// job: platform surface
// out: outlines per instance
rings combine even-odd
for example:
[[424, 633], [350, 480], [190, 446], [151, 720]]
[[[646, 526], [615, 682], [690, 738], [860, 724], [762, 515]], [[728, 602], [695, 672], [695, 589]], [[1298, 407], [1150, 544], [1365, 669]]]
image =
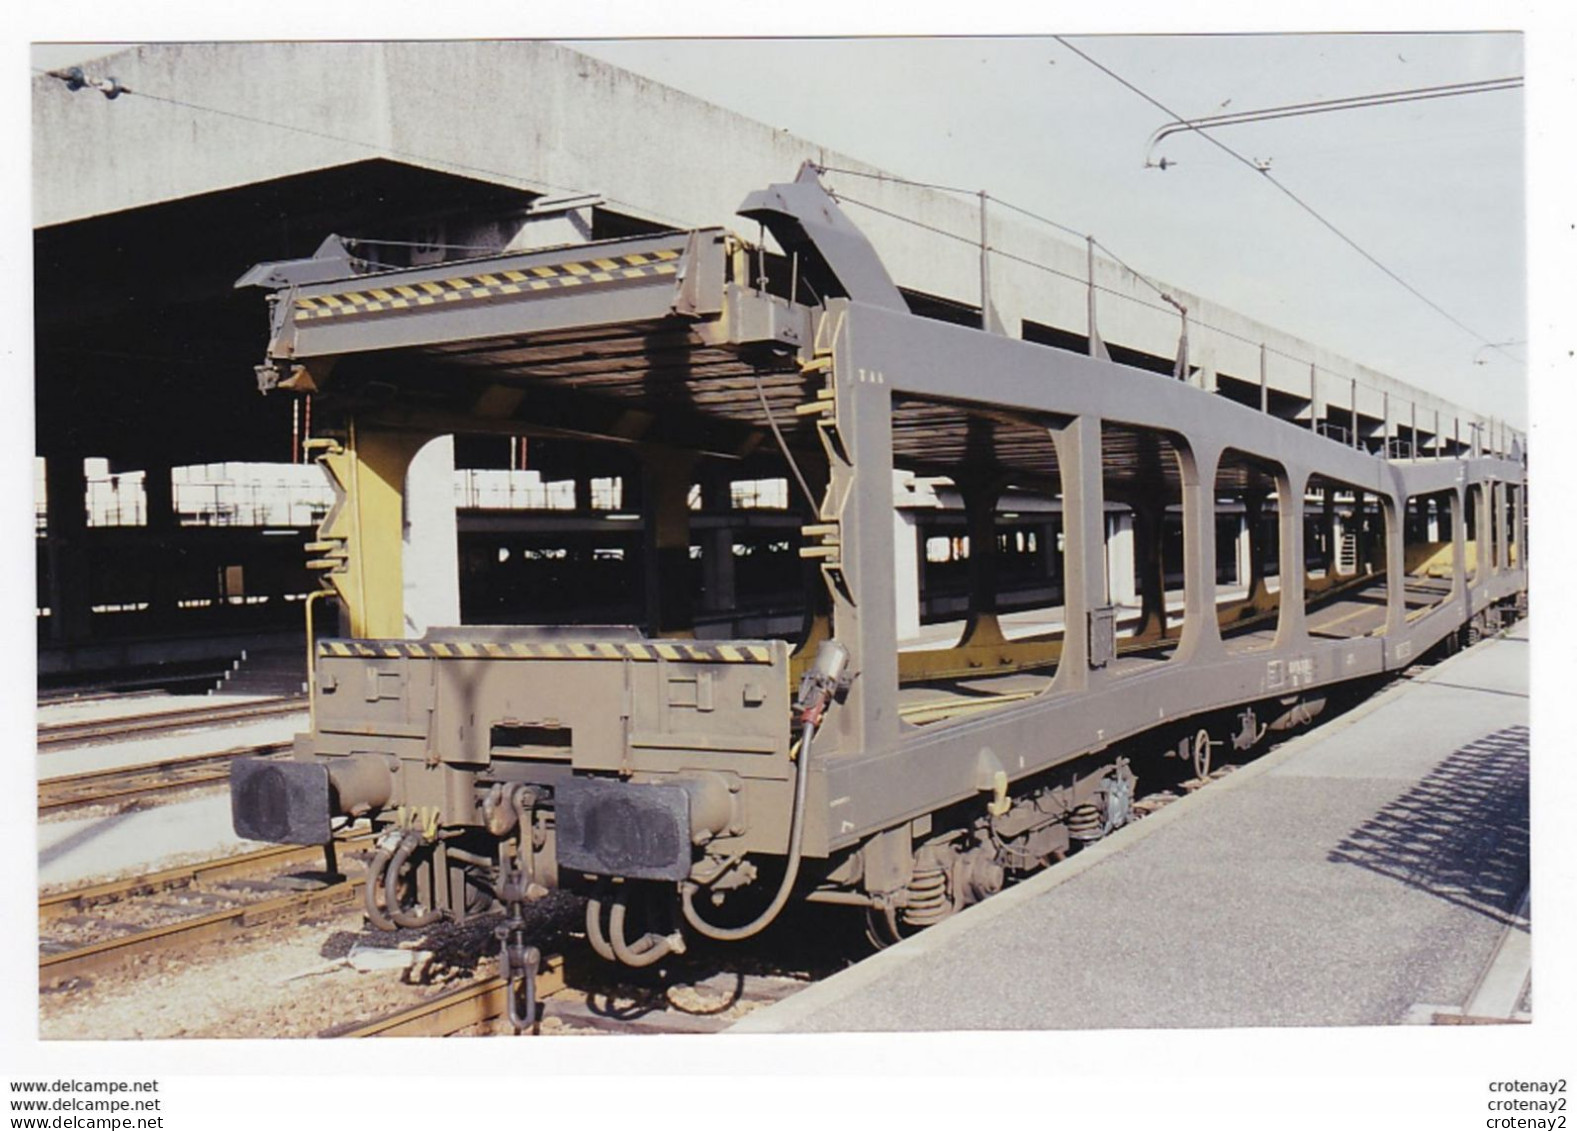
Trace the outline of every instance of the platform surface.
[[1528, 626], [1526, 620], [1507, 633], [1388, 688], [1361, 706], [1030, 880], [735, 1025], [735, 1032], [1388, 1025], [1415, 1022], [1484, 998], [1486, 984], [1506, 982], [1505, 955], [1526, 955], [1528, 853]]

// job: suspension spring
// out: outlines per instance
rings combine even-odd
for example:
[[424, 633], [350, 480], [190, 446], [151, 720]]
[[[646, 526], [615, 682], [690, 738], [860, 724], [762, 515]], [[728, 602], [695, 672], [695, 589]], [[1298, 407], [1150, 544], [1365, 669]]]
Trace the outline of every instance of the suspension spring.
[[916, 871], [907, 889], [908, 902], [901, 912], [906, 925], [921, 927], [932, 925], [947, 917], [953, 910], [948, 891], [948, 880], [946, 870], [939, 868], [929, 868]]
[[1100, 839], [1104, 834], [1104, 819], [1099, 809], [1094, 804], [1086, 802], [1074, 807], [1067, 817], [1067, 826], [1070, 837], [1077, 840], [1090, 841]]

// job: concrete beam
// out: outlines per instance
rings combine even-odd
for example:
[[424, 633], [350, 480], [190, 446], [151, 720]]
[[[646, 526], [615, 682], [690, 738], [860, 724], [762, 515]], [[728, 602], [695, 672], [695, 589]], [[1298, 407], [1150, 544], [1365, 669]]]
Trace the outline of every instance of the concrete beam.
[[[242, 43], [145, 45], [91, 64], [94, 78], [112, 74], [132, 92], [113, 100], [42, 75], [33, 79], [34, 223], [42, 227], [379, 157], [544, 194], [598, 192], [611, 210], [684, 228], [720, 224], [742, 228], [733, 211], [749, 191], [790, 179], [803, 160], [876, 173], [874, 167], [555, 44], [529, 41], [411, 43]], [[1178, 313], [1113, 261], [1086, 258], [1088, 250], [1001, 208], [989, 208], [983, 229], [987, 243], [1057, 274], [997, 255], [989, 261], [991, 304], [1006, 333], [1020, 337], [1025, 318], [1082, 334], [1088, 325], [1089, 292], [1083, 282], [1093, 267], [1100, 330], [1106, 341], [1163, 358], [1175, 356], [1179, 326]], [[1382, 396], [1418, 401], [1421, 411], [1451, 408], [1445, 401], [1188, 292], [1166, 288], [1189, 309], [1191, 359], [1209, 388], [1218, 373], [1256, 382], [1262, 342], [1267, 348], [1266, 383], [1270, 391], [1306, 398], [1310, 363], [1330, 378], [1320, 402], [1348, 407], [1350, 381], [1359, 380], [1361, 414], [1380, 417]], [[982, 201], [896, 183], [828, 175], [847, 196], [961, 235], [969, 242], [946, 240], [854, 204], [846, 206], [900, 285], [975, 307], [981, 296]], [[114, 176], [82, 176], [83, 154]]]

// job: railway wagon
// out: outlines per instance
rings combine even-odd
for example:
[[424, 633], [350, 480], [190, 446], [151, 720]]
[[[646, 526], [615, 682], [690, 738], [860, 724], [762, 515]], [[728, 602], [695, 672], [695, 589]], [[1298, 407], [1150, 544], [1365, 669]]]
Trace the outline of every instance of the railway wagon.
[[[311, 639], [313, 721], [288, 762], [237, 762], [231, 779], [236, 830], [260, 841], [323, 843], [337, 818], [370, 817], [380, 831], [366, 911], [378, 926], [414, 926], [506, 907], [505, 969], [517, 977], [532, 958], [520, 935], [521, 907], [560, 885], [586, 895], [589, 945], [609, 961], [649, 966], [701, 936], [732, 941], [760, 932], [794, 898], [855, 907], [881, 942], [933, 923], [1131, 819], [1134, 748], [1179, 752], [1203, 772], [1220, 746], [1244, 749], [1315, 714], [1333, 687], [1380, 676], [1521, 609], [1526, 588], [1526, 486], [1521, 454], [1372, 452], [1160, 374], [916, 314], [869, 243], [809, 170], [749, 196], [739, 213], [772, 233], [774, 250], [713, 227], [390, 270], [365, 264], [332, 239], [311, 259], [260, 266], [241, 281], [271, 289], [271, 335], [259, 385], [310, 397], [330, 432], [315, 442], [339, 497], [311, 550], [340, 620]], [[402, 618], [402, 532], [408, 465], [432, 438], [453, 434], [546, 437], [637, 452], [643, 469], [645, 623], [635, 626], [450, 625], [408, 639]], [[773, 459], [794, 485], [806, 598], [796, 639], [701, 639], [694, 630], [688, 497], [698, 466]], [[913, 629], [914, 535], [895, 503], [913, 481], [945, 482], [961, 501], [967, 609], [960, 625]], [[996, 566], [1011, 537], [1057, 580], [1051, 606], [999, 613]], [[1041, 517], [1032, 544], [1012, 520], [1031, 510]]]

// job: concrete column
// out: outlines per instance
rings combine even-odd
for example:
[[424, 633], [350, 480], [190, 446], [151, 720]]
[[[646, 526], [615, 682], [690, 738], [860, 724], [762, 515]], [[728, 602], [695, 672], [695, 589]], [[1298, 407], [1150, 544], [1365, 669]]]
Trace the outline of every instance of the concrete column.
[[1349, 412], [1350, 438], [1351, 446], [1356, 449], [1360, 448], [1358, 413], [1358, 384], [1356, 378], [1350, 378]]
[[1310, 371], [1310, 430], [1317, 433], [1319, 425], [1318, 379], [1316, 367], [1311, 362]]
[[725, 525], [708, 531], [704, 538], [702, 568], [704, 593], [703, 606], [708, 612], [720, 612], [733, 609], [736, 604], [734, 542], [734, 533], [731, 526]]
[[1058, 545], [1061, 529], [1060, 515], [1058, 521], [1042, 523], [1038, 528], [1038, 536], [1040, 540], [1040, 554], [1041, 576], [1051, 585], [1060, 591], [1063, 580], [1063, 573]]
[[60, 645], [83, 642], [91, 637], [91, 575], [87, 539], [84, 462], [80, 452], [47, 456], [46, 461], [46, 550], [49, 574], [48, 603], [51, 613], [48, 623], [49, 643]]
[[702, 560], [703, 608], [710, 613], [731, 611], [736, 603], [736, 563], [733, 552], [735, 538], [730, 486], [732, 475], [730, 469], [714, 461], [706, 461], [696, 470], [701, 487], [702, 509], [711, 516], [722, 518], [721, 525], [708, 530], [702, 538], [703, 547]]
[[1005, 334], [1004, 323], [998, 315], [993, 299], [990, 282], [990, 249], [988, 207], [989, 196], [983, 189], [979, 193], [979, 268], [982, 329], [993, 334]]
[[1259, 350], [1259, 411], [1263, 414], [1269, 414], [1269, 396], [1267, 349], [1266, 345], [1262, 343]]
[[1341, 520], [1335, 508], [1335, 487], [1327, 482], [1323, 490], [1323, 509], [1322, 513], [1324, 540], [1323, 564], [1327, 580], [1334, 576], [1339, 552], [1339, 542], [1342, 531]]
[[1162, 504], [1134, 502], [1135, 554], [1139, 587], [1140, 621], [1136, 634], [1141, 636], [1151, 632], [1164, 639], [1167, 633], [1167, 616], [1165, 606], [1165, 586], [1164, 557], [1162, 544], [1166, 511]]
[[899, 641], [917, 637], [920, 631], [920, 571], [918, 537], [918, 527], [915, 510], [903, 508], [894, 508], [894, 585], [896, 608], [895, 632]]
[[1125, 513], [1107, 514], [1106, 519], [1106, 553], [1107, 601], [1113, 605], [1135, 606], [1138, 602], [1135, 578], [1134, 516], [1130, 511]]
[[1242, 530], [1239, 536], [1240, 564], [1246, 555], [1247, 571], [1239, 564], [1239, 582], [1247, 585], [1249, 598], [1253, 598], [1264, 585], [1264, 554], [1262, 520], [1266, 496], [1260, 493], [1248, 493], [1244, 499], [1245, 511]]
[[176, 527], [176, 520], [171, 469], [167, 466], [155, 466], [147, 468], [144, 474], [144, 489], [147, 524], [148, 530], [165, 531]]
[[1001, 492], [1001, 484], [993, 482], [973, 482], [958, 484], [964, 502], [970, 550], [968, 560], [969, 608], [963, 643], [1002, 639], [998, 622], [998, 559], [996, 533], [996, 504]]
[[693, 605], [689, 582], [689, 493], [694, 473], [695, 453], [649, 448], [642, 453], [642, 511], [644, 534], [643, 566], [647, 631], [654, 636], [688, 636], [694, 631]]
[[[144, 494], [147, 531], [161, 538], [163, 554], [172, 554], [176, 552], [175, 540], [180, 536], [175, 509], [171, 468], [167, 466], [154, 466], [146, 469], [144, 476]], [[150, 580], [150, 611], [155, 624], [167, 625], [175, 612], [175, 600], [172, 584], [174, 577], [172, 572], [161, 568], [155, 570]]]
[[454, 437], [447, 435], [429, 440], [412, 459], [406, 473], [404, 519], [402, 526], [402, 580], [405, 636], [418, 638], [431, 627], [459, 625], [461, 621], [459, 589], [458, 538], [455, 504]]
[[1249, 516], [1245, 513], [1238, 517], [1238, 534], [1233, 541], [1233, 548], [1236, 552], [1238, 584], [1247, 586], [1250, 594], [1254, 593], [1254, 522], [1249, 521]]

